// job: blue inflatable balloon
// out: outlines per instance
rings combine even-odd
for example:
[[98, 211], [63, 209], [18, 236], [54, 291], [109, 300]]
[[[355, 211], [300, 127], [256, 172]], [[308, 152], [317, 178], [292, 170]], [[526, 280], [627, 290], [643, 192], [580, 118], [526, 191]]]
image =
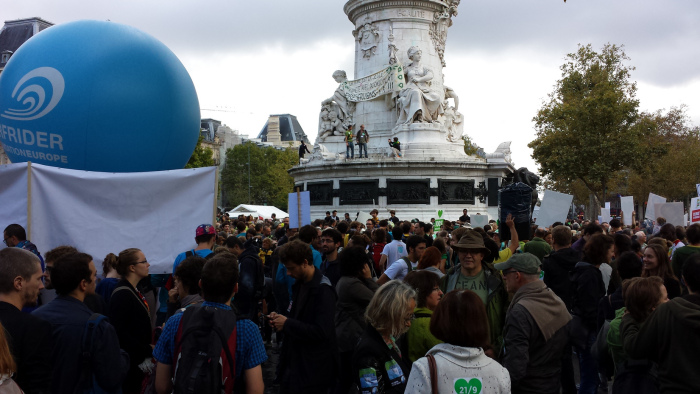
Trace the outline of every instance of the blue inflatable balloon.
[[65, 168], [110, 172], [133, 172], [166, 170], [183, 168], [194, 150], [199, 135], [200, 121], [199, 103], [193, 82], [181, 62], [165, 45], [153, 37], [132, 27], [111, 22], [93, 21], [77, 21], [48, 28], [24, 43], [10, 59], [0, 78], [0, 141], [12, 163], [28, 161]]

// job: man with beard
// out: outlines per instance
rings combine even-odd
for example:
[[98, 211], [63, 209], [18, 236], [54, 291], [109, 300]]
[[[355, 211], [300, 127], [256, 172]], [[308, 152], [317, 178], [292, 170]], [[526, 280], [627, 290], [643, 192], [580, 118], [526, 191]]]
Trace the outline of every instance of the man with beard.
[[324, 259], [321, 265], [321, 273], [329, 279], [334, 288], [340, 278], [340, 266], [338, 260], [338, 250], [342, 245], [342, 236], [340, 232], [334, 229], [329, 228], [329, 229], [324, 230], [321, 236], [321, 250], [324, 256]]
[[0, 322], [9, 335], [8, 340], [13, 357], [17, 365], [17, 370], [14, 380], [25, 393], [50, 393], [50, 388], [52, 367], [51, 363], [52, 345], [50, 324], [34, 316], [21, 312], [22, 308], [36, 306], [37, 300], [40, 290], [44, 288], [42, 280], [43, 275], [39, 258], [31, 252], [18, 248], [5, 248], [0, 251]]

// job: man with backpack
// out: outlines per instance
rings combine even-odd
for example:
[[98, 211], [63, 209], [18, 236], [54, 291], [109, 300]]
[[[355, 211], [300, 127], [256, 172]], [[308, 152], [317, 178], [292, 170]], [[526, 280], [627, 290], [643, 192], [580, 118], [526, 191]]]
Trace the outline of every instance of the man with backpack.
[[179, 254], [176, 258], [173, 265], [173, 273], [179, 264], [188, 257], [195, 255], [205, 258], [214, 252], [211, 251], [216, 242], [216, 232], [215, 227], [209, 224], [201, 224], [196, 229], [195, 240], [197, 244], [197, 247]]
[[113, 393], [120, 392], [123, 381], [129, 368], [129, 355], [120, 348], [116, 331], [105, 316], [93, 312], [83, 303], [87, 294], [94, 294], [96, 285], [96, 268], [90, 255], [83, 253], [74, 252], [62, 256], [54, 262], [51, 272], [51, 281], [57, 293], [56, 298], [31, 314], [51, 324], [51, 335], [54, 345], [51, 355], [53, 364], [51, 386], [51, 392], [55, 393], [100, 392]]
[[426, 248], [426, 241], [424, 237], [417, 235], [410, 235], [406, 241], [406, 247], [408, 251], [408, 255], [392, 263], [380, 277], [377, 282], [380, 286], [391, 280], [398, 279], [403, 279], [406, 275], [417, 267], [418, 262]]
[[166, 323], [152, 355], [157, 361], [155, 381], [157, 394], [194, 392], [199, 393], [232, 393], [235, 386], [245, 386], [244, 392], [262, 394], [264, 390], [261, 364], [268, 359], [258, 327], [248, 319], [238, 320], [230, 306], [232, 298], [238, 290], [238, 265], [232, 255], [222, 252], [206, 262], [202, 270], [200, 284], [204, 303], [187, 307], [184, 311], [172, 316]]

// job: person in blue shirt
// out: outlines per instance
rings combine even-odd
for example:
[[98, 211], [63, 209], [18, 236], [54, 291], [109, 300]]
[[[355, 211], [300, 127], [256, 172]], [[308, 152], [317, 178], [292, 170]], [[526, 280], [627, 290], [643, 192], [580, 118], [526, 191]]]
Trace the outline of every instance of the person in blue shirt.
[[176, 271], [178, 265], [189, 255], [196, 255], [200, 257], [205, 258], [212, 253], [212, 249], [216, 241], [216, 232], [215, 227], [209, 224], [202, 224], [197, 227], [196, 231], [195, 240], [197, 244], [196, 248], [179, 254], [176, 258], [173, 265], [173, 272]]
[[[261, 364], [268, 359], [259, 329], [252, 321], [245, 319], [236, 321], [236, 330], [235, 373], [236, 377], [244, 376], [246, 388], [244, 392], [262, 394], [264, 389]], [[205, 263], [201, 273], [200, 285], [204, 301], [200, 306], [215, 308], [236, 313], [231, 310], [231, 301], [238, 289], [238, 265], [234, 256], [229, 253], [221, 253]], [[163, 394], [172, 392], [173, 362], [175, 351], [175, 339], [184, 312], [177, 312], [166, 323], [153, 352], [153, 356], [157, 362], [155, 381], [157, 393]]]

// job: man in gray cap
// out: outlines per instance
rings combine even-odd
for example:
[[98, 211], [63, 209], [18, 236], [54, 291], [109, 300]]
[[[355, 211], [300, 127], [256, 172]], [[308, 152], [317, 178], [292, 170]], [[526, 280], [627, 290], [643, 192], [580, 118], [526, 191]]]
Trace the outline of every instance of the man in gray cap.
[[471, 229], [466, 231], [457, 244], [452, 246], [458, 253], [460, 264], [450, 269], [442, 279], [441, 290], [446, 293], [452, 290], [470, 290], [476, 293], [482, 300], [486, 307], [490, 333], [490, 339], [496, 355], [501, 348], [503, 338], [502, 335], [506, 309], [508, 305], [508, 295], [501, 276], [492, 265], [483, 262], [484, 257], [490, 253], [489, 249], [485, 247], [482, 235]]
[[495, 264], [494, 268], [503, 272], [507, 290], [514, 295], [506, 314], [504, 333], [504, 346], [501, 355], [501, 363], [509, 371], [514, 394], [527, 393], [559, 393], [562, 354], [569, 340], [567, 324], [572, 319], [563, 301], [540, 280], [540, 260], [534, 255], [529, 253], [515, 254], [506, 262]]

